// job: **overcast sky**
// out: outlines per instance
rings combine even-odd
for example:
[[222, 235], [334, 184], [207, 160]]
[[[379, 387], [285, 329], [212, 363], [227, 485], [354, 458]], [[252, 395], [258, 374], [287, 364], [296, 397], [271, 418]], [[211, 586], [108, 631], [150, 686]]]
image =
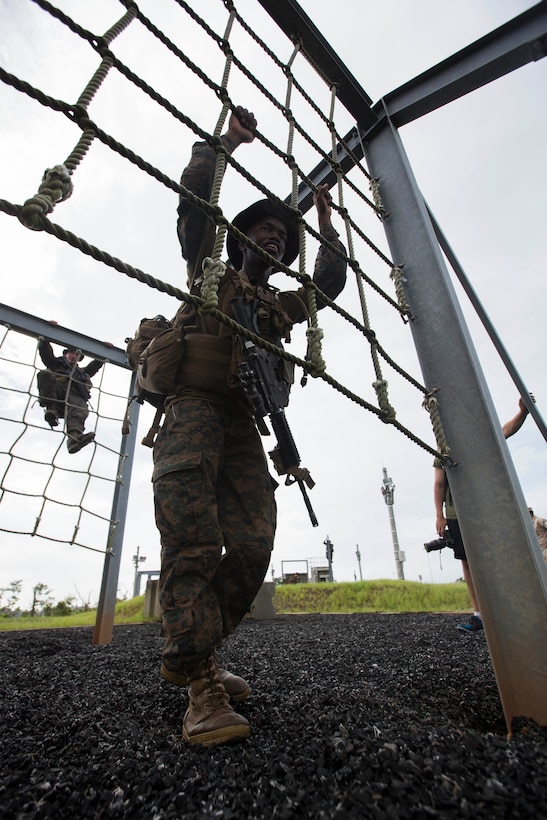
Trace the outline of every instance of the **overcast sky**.
[[[401, 129], [401, 137], [420, 188], [450, 242], [523, 379], [545, 417], [545, 227], [547, 169], [545, 96], [547, 61], [541, 59]], [[395, 483], [395, 518], [406, 579], [449, 583], [461, 577], [461, 566], [447, 550], [427, 556], [422, 544], [435, 536], [431, 455], [320, 381], [309, 379], [306, 387], [295, 386], [287, 416], [302, 459], [317, 483], [309, 495], [320, 523], [312, 528], [297, 487], [278, 489], [279, 527], [269, 575], [300, 568], [296, 561], [322, 558], [327, 534], [334, 544], [334, 576], [339, 582], [358, 579], [357, 544], [363, 579], [396, 578], [391, 529], [381, 490], [384, 466]], [[432, 0], [367, 2], [304, 0], [301, 5], [374, 101], [533, 5], [520, 0], [462, 0], [457, 4]], [[14, 218], [0, 212], [2, 303], [123, 348], [143, 316], [174, 315], [176, 301], [120, 274], [46, 234], [27, 230]], [[74, 194], [52, 212], [51, 220], [128, 263], [184, 290], [185, 274], [175, 230], [177, 196], [96, 141], [73, 175]], [[53, 97], [75, 103], [99, 64], [94, 49], [29, 0], [0, 0], [0, 66]], [[36, 192], [44, 170], [67, 159], [81, 133], [68, 119], [0, 82], [1, 198], [20, 205]], [[112, 69], [88, 109], [97, 125], [174, 179], [178, 179], [196, 136]], [[61, 543], [73, 522], [53, 515], [51, 540], [0, 532], [0, 587], [22, 578], [24, 607], [36, 582], [48, 583], [57, 599], [76, 594], [95, 603], [99, 595], [103, 563], [102, 554]], [[113, 53], [204, 130], [213, 132], [221, 109], [216, 95], [136, 22], [112, 42]], [[136, 546], [146, 558], [139, 569], [159, 570], [159, 539], [153, 520], [150, 449], [137, 445], [119, 585], [120, 594], [132, 595]], [[343, 321], [323, 310], [324, 354], [330, 375], [373, 403], [373, 372], [367, 346]], [[217, 83], [221, 81], [225, 57], [173, 0], [142, 0], [139, 7]], [[508, 445], [528, 503], [547, 517], [545, 442], [530, 418]], [[463, 294], [455, 285], [501, 423], [516, 413], [518, 393]], [[367, 289], [371, 324], [391, 356], [422, 381], [409, 329]], [[256, 112], [259, 130], [285, 152], [288, 125], [263, 94], [234, 67], [227, 86], [231, 98]], [[241, 148], [234, 157], [280, 197], [291, 191], [290, 170], [257, 141]], [[235, 54], [284, 105], [287, 80], [236, 23], [231, 34]], [[399, 421], [433, 447], [435, 441], [419, 395], [385, 367]], [[57, 5], [84, 27], [101, 36], [123, 15], [123, 6], [115, 0], [59, 0]], [[284, 63], [290, 59], [292, 46], [255, 0], [236, 0], [237, 10]], [[227, 170], [220, 203], [228, 218], [262, 195], [232, 169]], [[306, 131], [325, 151], [331, 148], [329, 132], [304, 100], [293, 92], [292, 109]], [[346, 202], [356, 222], [390, 256], [378, 219], [348, 190]], [[292, 70], [327, 116], [331, 95], [300, 56]], [[390, 294], [389, 268], [358, 239], [356, 255], [363, 270]], [[119, 423], [102, 421], [94, 464], [111, 471]], [[27, 433], [33, 453], [54, 453], [62, 438], [45, 427]], [[227, 18], [222, 0], [209, 0], [198, 8], [214, 31], [223, 37]], [[14, 481], [18, 488], [43, 486], [48, 470], [24, 463]], [[296, 136], [294, 152], [300, 166], [309, 172], [320, 159], [304, 138]], [[102, 387], [123, 396], [128, 392], [127, 375], [108, 365]], [[11, 340], [5, 349], [16, 350], [31, 374], [36, 349], [33, 339]], [[32, 531], [37, 513], [35, 499], [18, 504], [21, 531]], [[359, 317], [356, 283], [350, 278], [339, 304]], [[86, 474], [92, 447], [61, 462]], [[110, 513], [111, 488], [98, 482], [90, 495]], [[80, 493], [81, 474], [63, 475], [62, 493]], [[334, 113], [339, 133], [346, 134], [354, 122], [339, 105]], [[12, 366], [0, 361], [1, 385], [19, 382]], [[1, 424], [2, 451], [12, 447], [14, 424]], [[290, 350], [304, 355], [304, 330], [296, 328]], [[153, 411], [146, 406], [141, 413], [139, 441], [150, 425]], [[25, 407], [25, 417], [42, 426], [38, 405]], [[310, 239], [306, 253], [310, 269], [316, 248]], [[333, 221], [345, 242], [344, 225], [337, 214]], [[0, 505], [0, 527], [7, 527], [4, 501]], [[115, 415], [124, 401], [112, 400]], [[105, 548], [99, 533], [95, 546]]]

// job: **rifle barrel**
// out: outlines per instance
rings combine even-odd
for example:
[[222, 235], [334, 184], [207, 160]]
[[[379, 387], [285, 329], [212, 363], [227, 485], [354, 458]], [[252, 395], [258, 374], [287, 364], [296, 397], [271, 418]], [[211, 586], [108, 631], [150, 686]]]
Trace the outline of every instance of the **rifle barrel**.
[[304, 483], [302, 479], [297, 479], [304, 501], [308, 511], [312, 526], [317, 527], [318, 525], [318, 521], [315, 514], [308, 496], [306, 488]]

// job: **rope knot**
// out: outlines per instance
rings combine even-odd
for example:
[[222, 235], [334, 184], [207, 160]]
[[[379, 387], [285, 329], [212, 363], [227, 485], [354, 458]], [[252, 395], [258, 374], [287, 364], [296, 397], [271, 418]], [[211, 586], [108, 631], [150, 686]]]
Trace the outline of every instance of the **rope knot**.
[[223, 104], [228, 103], [230, 102], [230, 98], [227, 90], [225, 87], [221, 86], [216, 89], [216, 93], [219, 99]]
[[219, 45], [225, 56], [233, 57], [233, 51], [228, 40], [226, 39], [222, 39], [219, 43]]
[[308, 346], [308, 353], [307, 357], [309, 361], [309, 369], [312, 376], [318, 376], [325, 372], [326, 368], [326, 364], [322, 357], [322, 351], [321, 344], [323, 336], [323, 332], [321, 328], [312, 326], [307, 328], [306, 334]]
[[387, 422], [394, 421], [396, 417], [396, 411], [390, 403], [389, 401], [387, 387], [388, 389], [388, 382], [384, 379], [377, 379], [372, 385], [376, 392], [378, 399], [379, 406], [382, 412], [382, 421]]
[[395, 290], [399, 306], [404, 315], [410, 316], [410, 306], [407, 301], [403, 286], [403, 283], [407, 282], [407, 278], [404, 274], [402, 265], [394, 265], [390, 273], [390, 277], [394, 283]]
[[371, 191], [374, 202], [377, 210], [377, 214], [380, 219], [386, 218], [389, 214], [385, 209], [382, 202], [380, 192], [380, 186], [378, 178], [371, 178], [369, 182], [369, 188]]
[[202, 266], [204, 277], [204, 283], [202, 289], [202, 294], [203, 302], [199, 309], [199, 312], [202, 316], [208, 314], [218, 307], [218, 289], [219, 283], [225, 272], [227, 266], [219, 259], [213, 259], [207, 256], [203, 261]]
[[215, 151], [217, 155], [226, 155], [226, 149], [219, 136], [216, 135], [207, 140], [211, 148]]
[[103, 56], [103, 51], [108, 50], [109, 46], [108, 40], [103, 36], [94, 37], [91, 41], [91, 45], [95, 48], [100, 55]]
[[79, 127], [83, 127], [91, 122], [87, 108], [81, 104], [75, 104], [70, 107], [70, 112], [75, 122], [81, 126]]
[[56, 203], [68, 199], [74, 191], [68, 168], [64, 165], [57, 165], [45, 171], [37, 194], [25, 202], [19, 216], [20, 221], [27, 227], [33, 230], [41, 229], [40, 221], [42, 217], [52, 212]]
[[429, 393], [425, 395], [422, 405], [429, 413], [438, 449], [443, 457], [447, 458], [451, 450], [446, 440], [439, 412], [439, 402], [436, 396], [440, 388], [433, 388]]

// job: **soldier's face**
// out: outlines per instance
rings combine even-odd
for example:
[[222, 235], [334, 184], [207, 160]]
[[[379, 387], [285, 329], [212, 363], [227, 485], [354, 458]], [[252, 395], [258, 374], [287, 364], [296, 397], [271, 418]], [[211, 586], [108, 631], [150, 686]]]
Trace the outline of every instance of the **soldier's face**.
[[78, 355], [80, 354], [75, 351], [68, 351], [65, 355], [65, 356], [67, 360], [71, 365], [76, 364], [79, 360], [80, 356]]
[[[285, 224], [280, 220], [274, 217], [269, 217], [261, 220], [250, 227], [246, 232], [247, 236], [261, 248], [277, 260], [281, 260], [285, 253], [287, 238], [287, 230]], [[244, 254], [246, 250], [251, 250], [242, 244], [241, 249]]]

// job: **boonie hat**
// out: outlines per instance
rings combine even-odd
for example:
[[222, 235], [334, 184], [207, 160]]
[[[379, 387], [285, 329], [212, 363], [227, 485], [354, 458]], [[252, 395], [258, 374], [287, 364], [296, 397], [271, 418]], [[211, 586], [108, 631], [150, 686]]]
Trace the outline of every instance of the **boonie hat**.
[[[233, 220], [233, 225], [241, 232], [245, 234], [250, 227], [265, 218], [274, 217], [278, 219], [287, 227], [287, 238], [284, 256], [281, 261], [288, 266], [296, 259], [299, 251], [299, 236], [297, 220], [291, 214], [275, 202], [265, 199], [254, 203], [238, 214]], [[243, 258], [238, 241], [234, 236], [228, 233], [227, 246], [229, 260], [236, 270], [241, 269]]]

